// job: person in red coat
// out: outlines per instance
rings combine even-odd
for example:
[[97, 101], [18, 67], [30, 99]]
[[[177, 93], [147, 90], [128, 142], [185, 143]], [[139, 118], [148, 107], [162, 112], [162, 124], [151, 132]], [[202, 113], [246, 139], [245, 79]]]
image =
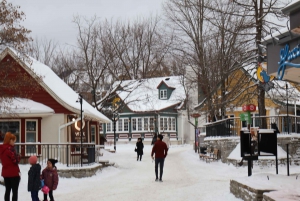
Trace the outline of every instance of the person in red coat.
[[152, 159], [154, 159], [153, 155], [155, 154], [155, 171], [156, 177], [155, 181], [158, 181], [158, 164], [160, 164], [160, 176], [159, 181], [162, 182], [163, 169], [164, 165], [164, 161], [167, 155], [168, 149], [168, 148], [165, 142], [162, 141], [163, 137], [162, 135], [158, 135], [157, 140], [154, 145], [152, 149], [151, 155]]
[[[50, 189], [49, 193], [50, 201], [54, 201], [53, 192], [53, 190], [56, 190], [58, 185], [58, 176], [57, 169], [55, 165], [58, 161], [54, 159], [48, 159], [47, 163], [47, 167], [42, 171], [42, 178], [44, 181], [45, 186], [46, 186]], [[44, 201], [47, 201], [47, 194], [44, 194]]]
[[16, 141], [16, 136], [9, 132], [7, 132], [4, 139], [3, 144], [0, 148], [0, 156], [2, 163], [2, 171], [1, 175], [4, 177], [5, 189], [4, 201], [9, 201], [10, 199], [10, 193], [12, 190], [12, 201], [17, 201], [18, 199], [18, 189], [20, 181], [20, 170], [18, 164], [20, 160], [20, 155], [17, 154], [15, 150], [14, 145]]

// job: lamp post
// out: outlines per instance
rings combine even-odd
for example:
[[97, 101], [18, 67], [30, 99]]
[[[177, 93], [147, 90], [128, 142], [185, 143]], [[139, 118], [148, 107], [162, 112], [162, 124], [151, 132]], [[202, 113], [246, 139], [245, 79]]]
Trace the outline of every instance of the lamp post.
[[115, 112], [114, 111], [112, 120], [113, 122], [114, 136], [114, 149], [116, 152], [116, 120], [117, 122], [119, 118], [119, 114]]
[[287, 103], [287, 131], [289, 135], [289, 121], [288, 108], [288, 85], [286, 82], [286, 89]]
[[83, 126], [82, 112], [83, 112], [82, 107], [82, 103], [83, 103], [82, 99], [82, 95], [80, 93], [78, 99], [79, 100], [75, 101], [80, 103], [80, 110], [81, 120], [80, 127], [81, 143], [81, 147], [80, 145], [81, 153], [81, 168], [83, 164], [82, 161], [83, 150], [82, 147], [83, 135], [83, 131], [82, 124]]
[[202, 116], [198, 113], [194, 113], [190, 116], [193, 117], [195, 120], [194, 128], [195, 130], [195, 134], [194, 132], [195, 138], [195, 144], [194, 145], [195, 149], [195, 153], [197, 153], [197, 131], [198, 121], [198, 117]]

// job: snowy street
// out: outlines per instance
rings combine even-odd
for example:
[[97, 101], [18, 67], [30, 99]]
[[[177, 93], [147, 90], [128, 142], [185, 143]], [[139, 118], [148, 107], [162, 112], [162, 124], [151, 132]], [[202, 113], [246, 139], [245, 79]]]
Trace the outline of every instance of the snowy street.
[[[151, 145], [145, 145], [143, 158], [141, 162], [136, 160], [136, 154], [134, 151], [134, 145], [117, 145], [117, 153], [115, 154], [104, 151], [104, 156], [100, 159], [107, 159], [111, 162], [115, 162], [117, 167], [109, 167], [105, 168], [95, 176], [89, 178], [79, 179], [73, 178], [69, 179], [63, 178], [59, 178], [59, 183], [58, 188], [54, 193], [54, 197], [56, 201], [67, 201], [100, 200], [110, 201], [118, 200], [127, 201], [140, 200], [197, 200], [241, 200], [234, 197], [229, 191], [229, 181], [235, 174], [236, 168], [219, 162], [206, 163], [199, 160], [198, 154], [195, 154], [190, 145], [182, 146], [172, 146], [166, 159], [164, 168], [163, 183], [155, 182], [154, 163], [150, 157], [151, 149]], [[27, 190], [27, 173], [30, 165], [20, 165], [22, 176], [19, 192], [19, 200], [24, 201], [31, 201], [30, 194]], [[4, 197], [4, 186], [0, 186], [0, 197]], [[40, 190], [38, 198], [42, 199], [42, 193]], [[231, 173], [227, 171], [230, 166]]]
[[[221, 161], [208, 163], [199, 160], [199, 156], [194, 151], [191, 145], [180, 146], [182, 145], [171, 146], [169, 153], [165, 161], [163, 183], [155, 182], [154, 163], [150, 157], [151, 149], [151, 145], [145, 145], [143, 158], [141, 162], [136, 160], [136, 154], [134, 150], [135, 145], [129, 144], [117, 145], [117, 153], [111, 153], [103, 151], [104, 155], [101, 159], [116, 163], [116, 167], [107, 167], [93, 177], [80, 179], [74, 178], [59, 178], [59, 182], [58, 189], [54, 191], [54, 197], [56, 201], [71, 201], [94, 200], [117, 201], [117, 200], [128, 201], [140, 201], [157, 200], [166, 201], [197, 200], [226, 201], [242, 200], [235, 198], [229, 191], [230, 179], [249, 180], [249, 183], [258, 183], [261, 185], [272, 185], [279, 186], [274, 182], [275, 172], [275, 167], [265, 167], [262, 169], [255, 165], [253, 171], [253, 177], [247, 177], [247, 167], [238, 167], [221, 163]], [[19, 192], [19, 201], [31, 201], [30, 194], [27, 190], [27, 173], [30, 165], [20, 165], [22, 176]], [[286, 166], [279, 166], [279, 173], [281, 177], [280, 187], [290, 189], [299, 184], [299, 180], [295, 180], [295, 176], [286, 177]], [[291, 175], [299, 171], [299, 166], [291, 166]], [[4, 196], [4, 186], [0, 185], [0, 199]], [[266, 178], [265, 174], [259, 175], [264, 172], [270, 176], [270, 181]], [[42, 193], [40, 190], [39, 197], [42, 201]], [[63, 165], [58, 164], [58, 169]]]

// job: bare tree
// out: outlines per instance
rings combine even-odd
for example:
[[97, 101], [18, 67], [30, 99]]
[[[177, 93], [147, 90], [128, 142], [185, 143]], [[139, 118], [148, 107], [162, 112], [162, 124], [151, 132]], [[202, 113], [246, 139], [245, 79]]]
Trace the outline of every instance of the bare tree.
[[6, 105], [12, 102], [12, 98], [18, 97], [25, 98], [30, 98], [34, 92], [39, 90], [39, 87], [36, 86], [36, 83], [40, 81], [41, 77], [37, 76], [31, 77], [26, 71], [21, 69], [18, 65], [18, 61], [21, 59], [29, 60], [27, 56], [25, 59], [24, 55], [28, 43], [32, 40], [29, 36], [30, 31], [21, 25], [21, 23], [25, 18], [25, 14], [21, 11], [19, 6], [15, 6], [5, 0], [0, 2], [0, 48], [2, 52], [7, 46], [13, 49], [9, 49], [18, 55], [17, 62], [12, 58], [8, 56], [1, 59], [0, 66], [0, 74], [1, 78], [0, 85], [0, 100], [1, 114], [2, 114], [8, 111]]
[[43, 63], [48, 66], [52, 67], [55, 59], [58, 48], [58, 43], [53, 41], [54, 40], [47, 40], [46, 38], [42, 39], [40, 39], [36, 38], [35, 40], [31, 42], [27, 52], [31, 56], [42, 63]]

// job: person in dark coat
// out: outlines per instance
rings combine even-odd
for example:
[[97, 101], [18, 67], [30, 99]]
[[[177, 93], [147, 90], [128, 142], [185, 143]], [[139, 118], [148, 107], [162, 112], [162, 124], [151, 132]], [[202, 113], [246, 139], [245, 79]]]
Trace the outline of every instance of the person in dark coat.
[[[53, 192], [53, 190], [56, 190], [58, 185], [58, 177], [57, 170], [55, 165], [58, 161], [54, 159], [49, 159], [47, 162], [47, 166], [42, 172], [42, 179], [44, 179], [44, 184], [50, 189], [49, 193], [50, 201], [54, 201]], [[44, 201], [47, 201], [47, 194], [44, 194]]]
[[157, 134], [155, 132], [152, 140], [151, 145], [154, 145], [157, 140]]
[[16, 141], [16, 136], [9, 132], [7, 132], [4, 139], [3, 144], [0, 148], [0, 155], [2, 166], [2, 172], [1, 174], [4, 178], [5, 188], [4, 201], [9, 201], [10, 199], [10, 193], [12, 190], [12, 201], [17, 201], [18, 199], [18, 189], [20, 181], [20, 170], [18, 164], [20, 161], [20, 155], [17, 154], [15, 150], [14, 145]]
[[166, 157], [168, 152], [168, 148], [165, 142], [162, 141], [163, 137], [162, 135], [158, 135], [157, 140], [152, 149], [151, 155], [152, 159], [154, 159], [153, 155], [155, 154], [155, 171], [156, 177], [155, 181], [158, 181], [158, 164], [160, 164], [160, 176], [159, 181], [162, 182], [163, 169], [164, 165], [164, 161]]
[[41, 185], [40, 176], [41, 168], [40, 164], [37, 163], [37, 158], [36, 156], [32, 156], [29, 158], [29, 162], [31, 165], [31, 167], [28, 173], [28, 191], [32, 193], [31, 194], [32, 201], [39, 201], [38, 195], [38, 191], [39, 191]]
[[138, 161], [140, 157], [140, 161], [141, 161], [143, 153], [143, 150], [144, 146], [141, 138], [138, 138], [138, 140], [136, 144], [137, 152], [137, 161]]

